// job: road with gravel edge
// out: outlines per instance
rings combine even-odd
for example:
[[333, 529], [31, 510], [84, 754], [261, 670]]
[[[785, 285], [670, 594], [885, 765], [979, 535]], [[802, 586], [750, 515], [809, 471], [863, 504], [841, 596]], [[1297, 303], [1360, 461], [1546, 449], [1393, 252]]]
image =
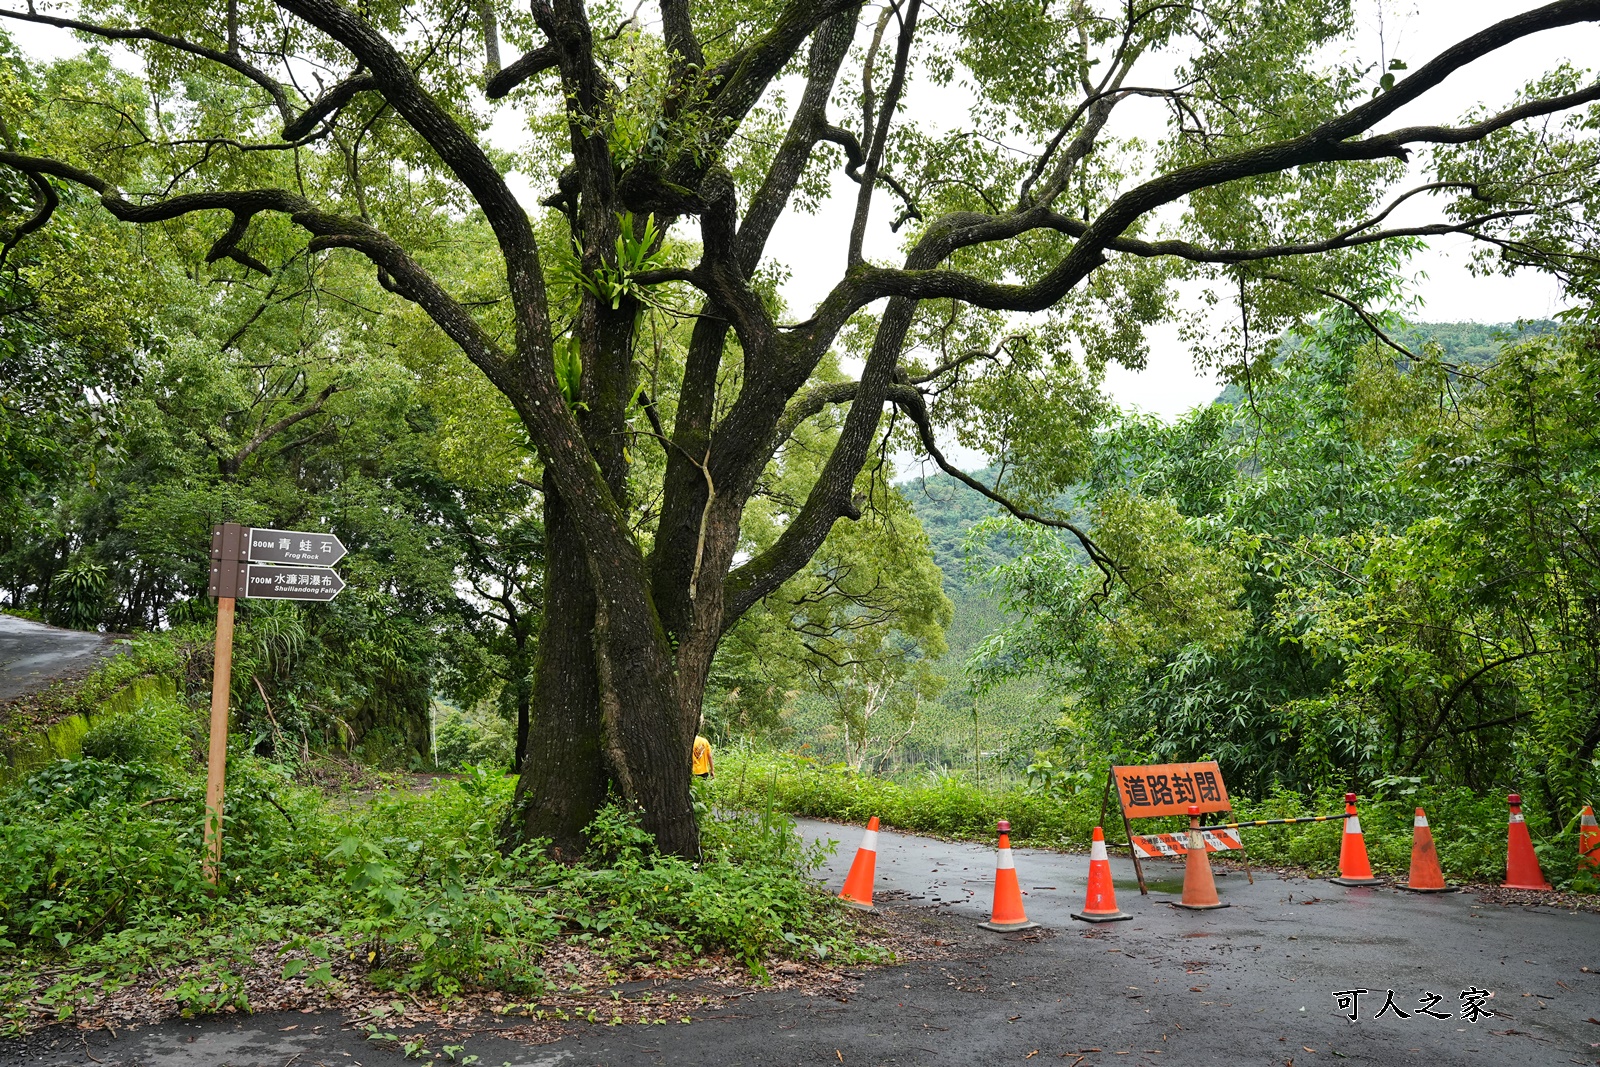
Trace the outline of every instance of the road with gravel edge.
[[111, 635], [58, 628], [0, 612], [0, 704], [45, 687], [58, 680], [79, 677], [99, 665], [102, 659], [119, 651]]

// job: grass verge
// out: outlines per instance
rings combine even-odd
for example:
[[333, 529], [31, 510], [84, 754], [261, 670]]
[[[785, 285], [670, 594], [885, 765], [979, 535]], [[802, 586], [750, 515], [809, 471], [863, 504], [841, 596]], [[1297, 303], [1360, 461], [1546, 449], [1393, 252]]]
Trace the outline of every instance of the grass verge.
[[[97, 717], [83, 739], [80, 758], [56, 760], [17, 781], [0, 797], [0, 1032], [25, 1030], [44, 1021], [96, 1017], [130, 992], [155, 1003], [155, 1015], [249, 1010], [266, 988], [275, 1007], [295, 998], [334, 1003], [425, 997], [439, 1004], [492, 992], [497, 1002], [543, 1012], [542, 1001], [646, 971], [711, 965], [763, 980], [777, 960], [869, 962], [889, 955], [806, 876], [826, 853], [803, 847], [786, 820], [740, 814], [710, 819], [702, 807], [703, 855], [699, 864], [653, 853], [648, 838], [627, 812], [606, 807], [590, 827], [592, 849], [582, 865], [551, 862], [536, 844], [504, 854], [498, 832], [515, 780], [481, 765], [419, 793], [412, 779], [377, 794], [329, 797], [240, 748], [230, 752], [226, 833], [220, 891], [201, 877], [203, 769], [193, 753], [197, 711], [183, 706], [170, 689], [152, 690], [140, 703]], [[149, 1003], [132, 1012], [142, 1022], [150, 1017]]]

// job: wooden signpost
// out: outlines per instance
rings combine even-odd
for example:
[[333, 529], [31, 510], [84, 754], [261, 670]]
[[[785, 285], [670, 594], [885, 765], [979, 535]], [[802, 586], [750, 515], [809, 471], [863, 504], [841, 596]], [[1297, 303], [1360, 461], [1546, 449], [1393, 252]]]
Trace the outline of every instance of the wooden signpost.
[[324, 533], [244, 527], [230, 522], [212, 527], [210, 595], [216, 597], [218, 605], [208, 758], [204, 874], [215, 885], [219, 881], [235, 604], [237, 596], [325, 602], [333, 599], [345, 585], [330, 567], [347, 553], [339, 538]]

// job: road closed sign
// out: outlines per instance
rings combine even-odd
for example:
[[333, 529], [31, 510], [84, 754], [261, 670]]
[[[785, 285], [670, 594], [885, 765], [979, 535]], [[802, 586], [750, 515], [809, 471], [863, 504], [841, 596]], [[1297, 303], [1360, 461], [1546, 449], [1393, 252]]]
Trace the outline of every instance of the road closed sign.
[[1128, 819], [1187, 814], [1190, 805], [1196, 805], [1202, 813], [1232, 810], [1218, 764], [1214, 762], [1135, 766], [1113, 766], [1112, 771], [1123, 809]]

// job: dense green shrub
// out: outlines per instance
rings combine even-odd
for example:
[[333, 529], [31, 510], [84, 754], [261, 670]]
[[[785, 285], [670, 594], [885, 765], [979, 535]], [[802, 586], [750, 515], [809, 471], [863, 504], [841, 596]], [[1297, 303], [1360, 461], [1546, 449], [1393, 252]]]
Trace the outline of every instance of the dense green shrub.
[[[292, 782], [282, 768], [245, 752], [242, 744], [230, 754], [221, 892], [202, 878], [204, 780], [198, 764], [93, 758], [55, 761], [0, 797], [0, 974], [0, 999], [17, 1013], [38, 997], [66, 1012], [157, 964], [171, 976], [164, 988], [187, 1013], [247, 1006], [242, 977], [256, 948], [276, 944], [288, 955], [285, 976], [327, 984], [334, 955], [365, 962], [379, 987], [446, 995], [486, 987], [535, 997], [546, 987], [543, 956], [558, 937], [579, 942], [618, 964], [731, 950], [760, 974], [772, 956], [866, 958], [874, 951], [854, 944], [852, 921], [807, 875], [825, 853], [801, 848], [786, 818], [706, 818], [700, 864], [656, 854], [632, 815], [605, 807], [590, 830], [596, 846], [585, 864], [554, 864], [535, 844], [504, 854], [498, 835], [516, 780], [482, 765], [426, 791], [404, 788], [331, 800]], [[126, 736], [121, 727], [105, 731], [101, 752], [112, 753]], [[36, 984], [43, 967], [53, 976], [48, 991]]]
[[1074, 847], [1088, 840], [1099, 810], [1100, 794], [1091, 788], [1067, 797], [1047, 794], [1019, 784], [1000, 789], [983, 789], [960, 775], [928, 774], [917, 780], [904, 781], [853, 773], [801, 757], [779, 757], [729, 750], [719, 756], [718, 798], [739, 806], [762, 809], [770, 795], [777, 810], [792, 814], [864, 822], [873, 815], [897, 828], [955, 838], [993, 840], [997, 819], [1008, 819], [1014, 839], [1036, 845]]
[[512, 723], [492, 709], [466, 711], [453, 707], [446, 707], [435, 723], [435, 763], [442, 768], [454, 769], [462, 766], [480, 763], [499, 766], [511, 766], [515, 746], [515, 731]]
[[[53, 942], [62, 946], [130, 926], [213, 913], [227, 903], [217, 901], [200, 875], [198, 862], [203, 838], [204, 779], [146, 762], [115, 763], [87, 757], [59, 761], [30, 776], [0, 804], [0, 949]], [[286, 786], [274, 767], [237, 752], [230, 761], [225, 833], [228, 845], [225, 875], [229, 885], [250, 886], [244, 897], [289, 902], [295, 898], [282, 872], [299, 870], [317, 855], [306, 835], [291, 831], [287, 810], [273, 797]]]
[[139, 678], [112, 698], [102, 703], [80, 743], [82, 755], [96, 760], [125, 764], [144, 763], [177, 766], [196, 749], [200, 733], [200, 722], [196, 713], [179, 703], [170, 681], [163, 679]]

